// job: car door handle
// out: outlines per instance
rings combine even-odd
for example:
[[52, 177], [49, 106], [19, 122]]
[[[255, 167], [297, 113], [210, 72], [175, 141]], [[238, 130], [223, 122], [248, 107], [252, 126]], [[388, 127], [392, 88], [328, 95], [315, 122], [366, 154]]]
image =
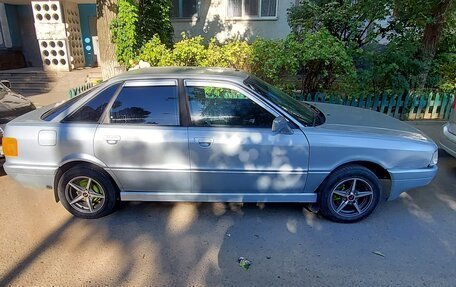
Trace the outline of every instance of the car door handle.
[[200, 147], [202, 147], [206, 148], [210, 147], [213, 142], [213, 139], [211, 138], [201, 138], [197, 137], [199, 138], [194, 138], [195, 142], [199, 144]]
[[108, 144], [112, 144], [110, 145], [116, 144], [120, 141], [121, 137], [116, 135], [108, 135], [104, 137], [104, 138]]

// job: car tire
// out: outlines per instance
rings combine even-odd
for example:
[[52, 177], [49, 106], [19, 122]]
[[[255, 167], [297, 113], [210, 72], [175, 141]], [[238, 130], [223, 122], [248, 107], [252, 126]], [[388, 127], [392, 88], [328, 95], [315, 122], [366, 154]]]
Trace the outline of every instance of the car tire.
[[377, 176], [371, 170], [359, 165], [349, 165], [336, 170], [327, 178], [319, 190], [318, 199], [320, 208], [319, 213], [329, 220], [342, 223], [353, 223], [362, 220], [371, 214], [378, 205], [382, 193], [381, 184]]
[[96, 219], [107, 215], [114, 211], [117, 205], [118, 199], [118, 189], [107, 174], [103, 171], [90, 166], [82, 165], [78, 165], [64, 172], [58, 183], [58, 197], [64, 207], [76, 217], [87, 219]]

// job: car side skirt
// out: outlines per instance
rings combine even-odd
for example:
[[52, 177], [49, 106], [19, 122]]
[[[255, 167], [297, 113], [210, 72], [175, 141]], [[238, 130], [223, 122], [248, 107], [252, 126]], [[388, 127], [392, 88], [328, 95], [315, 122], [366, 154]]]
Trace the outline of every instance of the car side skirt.
[[317, 193], [175, 193], [153, 192], [130, 192], [126, 191], [120, 193], [121, 201], [163, 201], [178, 202], [182, 201], [191, 202], [307, 202], [312, 203], [317, 201]]

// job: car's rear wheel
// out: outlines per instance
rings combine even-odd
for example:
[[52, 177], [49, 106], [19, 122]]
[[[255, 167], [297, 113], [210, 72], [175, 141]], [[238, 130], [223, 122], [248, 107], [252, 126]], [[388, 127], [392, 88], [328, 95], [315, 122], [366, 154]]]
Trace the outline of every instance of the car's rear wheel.
[[58, 196], [64, 207], [71, 213], [77, 217], [88, 219], [100, 218], [109, 214], [115, 209], [117, 200], [117, 189], [108, 176], [104, 172], [94, 169], [89, 166], [76, 166], [65, 172], [60, 178], [58, 186]]
[[350, 165], [339, 169], [332, 173], [319, 190], [319, 200], [320, 208], [319, 212], [325, 217], [333, 221], [345, 223], [350, 223], [359, 221], [370, 215], [374, 211], [378, 204], [381, 196], [381, 185], [379, 180], [373, 172], [363, 166], [355, 165]]

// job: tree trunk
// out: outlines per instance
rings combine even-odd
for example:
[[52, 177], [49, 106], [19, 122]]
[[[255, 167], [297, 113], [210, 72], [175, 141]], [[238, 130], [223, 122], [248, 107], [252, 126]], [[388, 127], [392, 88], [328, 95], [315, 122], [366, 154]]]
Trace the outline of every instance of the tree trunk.
[[424, 88], [426, 83], [429, 72], [431, 68], [431, 64], [430, 63], [435, 57], [442, 32], [445, 22], [445, 17], [451, 0], [440, 0], [433, 9], [432, 13], [433, 21], [429, 22], [425, 27], [422, 40], [422, 51], [423, 59], [428, 63], [423, 71], [420, 75], [419, 80], [419, 87]]
[[110, 25], [113, 19], [116, 17], [118, 8], [117, 4], [118, 0], [97, 0], [96, 4], [97, 6], [97, 28], [99, 47], [99, 63], [101, 67], [103, 80], [108, 79], [124, 71], [124, 68], [116, 61], [115, 46], [111, 41]]

